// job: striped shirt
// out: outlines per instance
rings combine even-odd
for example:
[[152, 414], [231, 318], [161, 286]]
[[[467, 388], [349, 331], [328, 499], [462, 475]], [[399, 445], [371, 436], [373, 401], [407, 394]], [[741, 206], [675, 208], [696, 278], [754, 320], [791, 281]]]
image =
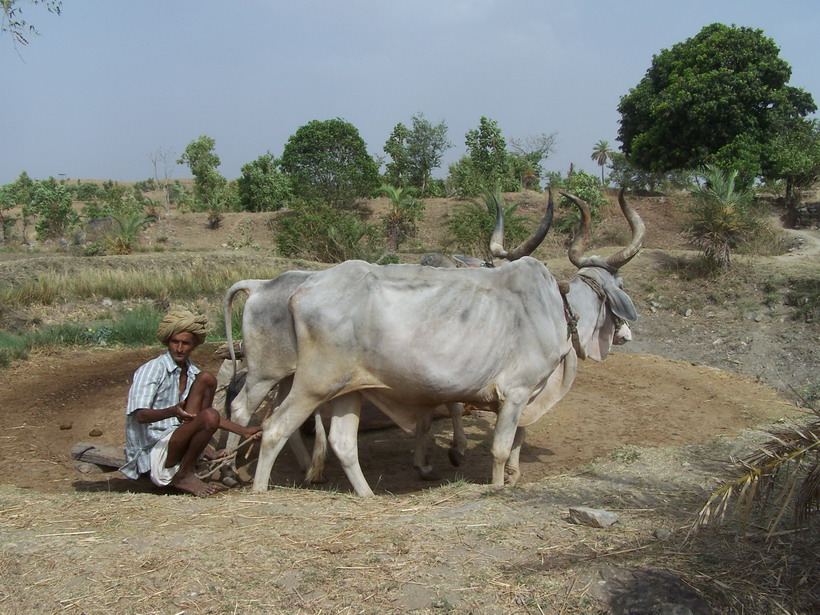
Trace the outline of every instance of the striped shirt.
[[150, 471], [150, 449], [163, 437], [178, 427], [181, 423], [177, 416], [151, 423], [141, 423], [136, 419], [135, 412], [140, 409], [164, 409], [175, 405], [187, 397], [195, 379], [200, 370], [189, 361], [187, 363], [187, 385], [182, 395], [178, 394], [182, 369], [171, 358], [170, 351], [148, 362], [136, 370], [129, 392], [126, 410], [126, 463], [119, 471], [128, 477], [136, 480], [140, 474]]

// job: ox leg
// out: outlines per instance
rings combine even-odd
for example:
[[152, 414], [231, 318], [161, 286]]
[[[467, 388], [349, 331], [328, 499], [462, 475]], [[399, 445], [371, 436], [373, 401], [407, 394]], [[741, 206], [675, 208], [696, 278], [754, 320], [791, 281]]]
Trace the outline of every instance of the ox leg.
[[447, 404], [450, 414], [453, 426], [453, 439], [448, 450], [448, 456], [452, 465], [457, 467], [461, 465], [467, 448], [467, 438], [464, 430], [463, 419], [464, 408], [462, 403]]
[[510, 455], [505, 470], [505, 482], [511, 486], [515, 486], [520, 478], [520, 470], [519, 461], [521, 448], [526, 436], [526, 427], [517, 427]]
[[432, 424], [433, 412], [424, 412], [416, 424], [415, 433], [414, 466], [422, 480], [435, 481], [440, 480], [429, 461], [428, 450], [430, 428]]
[[279, 408], [263, 422], [263, 432], [253, 485], [253, 491], [258, 492], [266, 491], [273, 465], [286, 442], [313, 413], [321, 401], [305, 395], [295, 397], [292, 393], [287, 397]]
[[332, 410], [329, 440], [332, 447], [355, 491], [359, 497], [368, 497], [374, 495], [362, 472], [359, 462], [357, 440], [361, 403], [361, 398], [359, 394], [353, 393], [335, 399], [329, 403]]
[[[311, 454], [307, 450], [299, 430], [297, 430], [288, 440], [290, 447], [293, 452], [302, 471], [308, 471], [312, 464]], [[290, 392], [293, 380], [292, 375], [279, 382], [273, 406], [272, 406], [274, 413]], [[321, 468], [318, 476], [321, 477]], [[317, 482], [322, 482], [318, 479]]]
[[[267, 380], [258, 381], [249, 374], [242, 388], [231, 403], [231, 420], [241, 426], [247, 426], [253, 414], [265, 398], [275, 383]], [[240, 483], [236, 470], [236, 463], [235, 459], [224, 467], [222, 482], [229, 487], [238, 487]], [[240, 436], [229, 431], [226, 442], [226, 450], [233, 451], [240, 443]]]
[[503, 488], [505, 484], [505, 470], [510, 457], [517, 432], [519, 419], [525, 407], [526, 399], [515, 401], [510, 395], [503, 403], [499, 410], [497, 419], [492, 447], [493, 463], [492, 486], [497, 489]]
[[[315, 425], [314, 432], [314, 446], [313, 453], [310, 465], [306, 471], [306, 481], [313, 483], [324, 483], [326, 480], [323, 475], [327, 448], [327, 438], [322, 419], [320, 410], [318, 408], [314, 413], [314, 421]], [[292, 439], [299, 434], [298, 430], [291, 438], [291, 445], [293, 445]]]

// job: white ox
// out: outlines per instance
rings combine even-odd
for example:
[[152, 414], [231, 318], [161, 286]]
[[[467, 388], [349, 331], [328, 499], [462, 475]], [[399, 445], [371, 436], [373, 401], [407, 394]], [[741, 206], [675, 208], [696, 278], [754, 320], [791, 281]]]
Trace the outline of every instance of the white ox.
[[[576, 356], [603, 359], [612, 345], [629, 335], [623, 321], [637, 318], [633, 304], [623, 289], [617, 270], [636, 255], [644, 240], [644, 225], [620, 192], [619, 201], [632, 230], [631, 244], [610, 258], [583, 257], [590, 216], [584, 202], [568, 194], [582, 210], [582, 228], [569, 251], [570, 260], [580, 269], [561, 294], [560, 286], [543, 264], [527, 256], [497, 269], [446, 270], [410, 265], [376, 266], [353, 260], [309, 277], [290, 298], [297, 353], [296, 368], [291, 390], [275, 414], [266, 419], [253, 490], [266, 490], [272, 466], [285, 442], [321, 404], [336, 400], [330, 442], [358, 495], [373, 494], [359, 468], [355, 437], [362, 394], [400, 425], [417, 422], [439, 403], [470, 402], [495, 408], [498, 416], [494, 435], [492, 485], [500, 487], [519, 480], [518, 459], [525, 426], [535, 421], [567, 392], [575, 376]], [[493, 241], [492, 253], [500, 258], [507, 255], [499, 241]]]
[[[240, 391], [234, 396], [235, 371], [228, 395], [231, 419], [241, 425], [247, 425], [252, 415], [273, 388], [277, 387], [275, 406], [279, 405], [290, 389], [296, 364], [296, 345], [295, 332], [288, 302], [294, 291], [317, 272], [307, 271], [289, 271], [269, 280], [245, 280], [235, 283], [226, 293], [224, 300], [224, 316], [229, 351], [236, 367], [230, 322], [231, 306], [234, 295], [243, 291], [249, 294], [242, 317], [243, 348], [247, 369], [246, 380]], [[355, 429], [358, 425], [360, 398], [356, 394], [350, 399], [334, 399], [325, 404], [331, 414], [331, 440], [334, 450], [344, 450], [341, 456], [356, 468], [344, 468], [350, 473], [361, 475], [356, 453]], [[399, 414], [398, 424], [407, 431], [415, 431], [415, 449], [413, 463], [422, 479], [432, 480], [436, 477], [427, 455], [428, 435], [433, 415], [432, 409], [412, 415]], [[289, 439], [302, 470], [307, 469], [306, 479], [314, 483], [321, 480], [326, 443], [323, 424], [317, 411], [316, 416], [316, 440], [312, 463], [297, 430]], [[463, 404], [456, 402], [446, 403], [453, 423], [453, 440], [447, 454], [453, 465], [459, 465], [466, 449], [467, 441], [462, 422]], [[533, 234], [514, 250], [502, 256], [508, 260], [515, 260], [532, 252], [547, 235], [553, 216], [554, 206], [551, 193], [549, 204], [543, 220]], [[429, 267], [456, 268], [455, 260], [433, 253], [425, 256], [421, 263]], [[454, 254], [454, 259], [470, 267], [493, 266], [478, 259]], [[238, 436], [229, 433], [227, 445], [230, 450], [238, 444]], [[503, 228], [498, 227], [493, 237], [503, 235]], [[348, 411], [355, 407], [355, 416]]]
[[[273, 407], [278, 406], [290, 390], [296, 359], [295, 335], [291, 315], [287, 306], [289, 299], [298, 287], [316, 273], [312, 271], [289, 271], [269, 280], [254, 279], [237, 282], [227, 291], [224, 302], [225, 324], [228, 335], [228, 347], [235, 366], [236, 360], [230, 330], [231, 305], [234, 296], [244, 290], [249, 296], [243, 310], [243, 349], [247, 370], [245, 381], [238, 392], [234, 391], [236, 376], [232, 379], [227, 398], [231, 419], [241, 425], [247, 425], [252, 415], [273, 388], [277, 386]], [[315, 415], [316, 439], [312, 461], [297, 430], [289, 441], [302, 470], [307, 470], [306, 479], [311, 482], [321, 482], [326, 447], [324, 426], [318, 411]], [[427, 459], [427, 437], [432, 419], [432, 412], [414, 426], [402, 425], [409, 429], [415, 429], [416, 437], [414, 464], [421, 478], [431, 480], [436, 477]], [[447, 404], [454, 428], [454, 437], [448, 454], [453, 465], [459, 465], [467, 444], [462, 422], [463, 405], [459, 403]], [[333, 424], [335, 415], [345, 411], [344, 401], [333, 400], [326, 404]], [[231, 450], [239, 443], [239, 436], [229, 433], [226, 447]], [[338, 443], [339, 439], [333, 430], [333, 440]]]

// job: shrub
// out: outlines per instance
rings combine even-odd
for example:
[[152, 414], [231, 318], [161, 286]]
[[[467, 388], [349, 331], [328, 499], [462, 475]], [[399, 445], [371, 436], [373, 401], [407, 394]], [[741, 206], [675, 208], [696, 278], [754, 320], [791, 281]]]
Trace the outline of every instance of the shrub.
[[72, 206], [72, 196], [68, 189], [51, 179], [35, 184], [32, 194], [32, 201], [23, 209], [26, 215], [35, 215], [39, 217], [35, 225], [38, 238], [42, 239], [64, 237], [72, 226], [78, 221], [78, 217]]
[[280, 253], [286, 257], [299, 257], [329, 263], [355, 259], [367, 260], [372, 262], [378, 259], [382, 252], [379, 229], [375, 225], [360, 221], [354, 212], [315, 202], [303, 202], [296, 205], [288, 215], [280, 215], [275, 222], [275, 240]]
[[[563, 190], [576, 196], [587, 203], [593, 220], [600, 217], [600, 208], [607, 202], [602, 192], [600, 181], [597, 177], [584, 171], [572, 172], [566, 179], [561, 178], [560, 174], [550, 174], [550, 187], [554, 190]], [[554, 222], [555, 229], [561, 232], [571, 232], [580, 225], [580, 212], [573, 202], [562, 196], [556, 202], [561, 213]]]
[[713, 166], [708, 166], [703, 169], [704, 184], [695, 188], [691, 192], [694, 202], [689, 211], [690, 218], [685, 227], [686, 232], [695, 246], [700, 249], [705, 259], [718, 268], [728, 267], [731, 263], [731, 254], [743, 241], [753, 237], [762, 225], [751, 209], [754, 194], [751, 189], [736, 184], [738, 172], [734, 170], [729, 172]]
[[111, 216], [116, 228], [105, 237], [105, 244], [107, 253], [113, 255], [126, 255], [131, 253], [133, 247], [137, 240], [139, 233], [148, 220], [138, 211], [124, 211], [115, 213]]
[[480, 254], [484, 259], [490, 261], [492, 257], [489, 252], [489, 240], [496, 222], [496, 214], [495, 199], [499, 199], [502, 204], [505, 218], [505, 240], [508, 245], [518, 245], [528, 236], [533, 222], [530, 218], [515, 214], [518, 204], [504, 205], [500, 189], [493, 192], [485, 192], [481, 200], [471, 199], [456, 208], [449, 218], [447, 223], [450, 231], [455, 239], [455, 245], [461, 250], [470, 255]]

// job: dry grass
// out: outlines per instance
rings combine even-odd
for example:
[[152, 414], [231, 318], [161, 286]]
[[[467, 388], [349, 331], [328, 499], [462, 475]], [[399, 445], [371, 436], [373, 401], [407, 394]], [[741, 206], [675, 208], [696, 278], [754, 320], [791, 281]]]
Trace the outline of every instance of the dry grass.
[[[384, 496], [363, 500], [351, 495], [284, 487], [261, 495], [238, 491], [208, 499], [116, 491], [57, 496], [1, 487], [0, 608], [4, 613], [406, 613], [556, 613], [592, 615], [610, 608], [598, 598], [601, 577], [611, 569], [661, 569], [679, 577], [719, 613], [815, 613], [820, 579], [814, 550], [818, 527], [766, 537], [756, 530], [739, 539], [735, 528], [707, 529], [685, 544], [686, 529], [702, 496], [697, 486], [673, 479], [678, 456], [665, 461], [673, 473], [663, 484], [651, 488], [634, 464], [606, 461], [582, 472], [496, 494], [483, 485], [458, 483], [399, 496]], [[567, 508], [602, 502], [621, 517], [618, 524], [604, 530], [569, 524]], [[642, 451], [660, 473], [665, 470], [662, 451]], [[658, 529], [670, 531], [659, 539]]]

